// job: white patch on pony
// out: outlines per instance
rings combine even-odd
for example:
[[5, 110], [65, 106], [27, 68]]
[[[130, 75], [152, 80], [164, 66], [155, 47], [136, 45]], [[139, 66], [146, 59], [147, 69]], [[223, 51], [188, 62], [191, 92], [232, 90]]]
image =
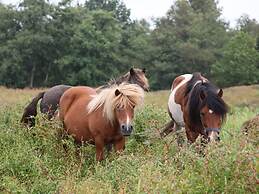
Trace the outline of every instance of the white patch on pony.
[[126, 123], [128, 127], [129, 124], [129, 117], [127, 113], [127, 118]]
[[213, 114], [213, 110], [209, 109], [209, 113], [212, 114]]
[[208, 138], [209, 136], [210, 141], [215, 141], [218, 137], [218, 133], [216, 131], [213, 131], [209, 134]]
[[171, 114], [174, 120], [178, 125], [182, 126], [186, 125], [184, 124], [183, 113], [181, 107], [181, 105], [176, 103], [175, 100], [175, 95], [178, 89], [192, 79], [193, 75], [191, 74], [186, 74], [181, 76], [185, 78], [174, 88], [173, 88], [171, 93], [169, 97], [168, 103], [168, 107]]
[[197, 84], [202, 83], [201, 79], [200, 81], [199, 79], [194, 85], [193, 87], [195, 87]]

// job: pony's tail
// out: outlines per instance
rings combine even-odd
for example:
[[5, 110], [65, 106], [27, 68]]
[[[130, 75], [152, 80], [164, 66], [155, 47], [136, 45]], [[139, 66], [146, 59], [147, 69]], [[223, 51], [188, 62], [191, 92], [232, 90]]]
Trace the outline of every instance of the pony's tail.
[[42, 92], [37, 95], [37, 96], [33, 98], [30, 104], [24, 109], [24, 114], [23, 112], [22, 118], [20, 122], [25, 124], [29, 126], [30, 127], [36, 126], [35, 125], [35, 117], [37, 114], [37, 107], [38, 101], [42, 98], [43, 98], [45, 92]]

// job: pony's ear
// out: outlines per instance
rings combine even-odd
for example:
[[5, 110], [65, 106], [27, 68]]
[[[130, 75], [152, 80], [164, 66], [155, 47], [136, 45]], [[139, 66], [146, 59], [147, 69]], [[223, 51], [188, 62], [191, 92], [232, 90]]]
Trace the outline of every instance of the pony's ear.
[[200, 97], [203, 101], [205, 99], [206, 95], [204, 91], [201, 91], [200, 93]]
[[121, 93], [117, 88], [115, 91], [115, 96], [117, 96], [121, 94]]
[[146, 68], [143, 68], [142, 71], [145, 75], [146, 72]]
[[131, 68], [130, 71], [130, 75], [134, 75], [135, 73], [134, 68]]
[[221, 99], [223, 96], [223, 91], [224, 90], [220, 89], [218, 91], [218, 95]]

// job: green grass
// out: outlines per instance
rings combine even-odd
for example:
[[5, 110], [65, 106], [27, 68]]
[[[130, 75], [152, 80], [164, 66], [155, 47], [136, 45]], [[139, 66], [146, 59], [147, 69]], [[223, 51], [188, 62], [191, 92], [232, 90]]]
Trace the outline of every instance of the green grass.
[[[125, 151], [120, 155], [113, 153], [109, 154], [103, 162], [95, 163], [95, 148], [91, 145], [78, 146], [74, 144], [72, 138], [61, 133], [62, 129], [58, 122], [48, 122], [41, 114], [37, 119], [37, 127], [28, 129], [20, 125], [19, 121], [23, 108], [30, 96], [36, 94], [29, 91], [22, 94], [21, 100], [14, 104], [10, 97], [8, 103], [0, 107], [0, 193], [7, 193], [127, 193], [258, 193], [258, 148], [254, 143], [258, 139], [249, 139], [241, 133], [240, 128], [243, 122], [255, 116], [259, 111], [254, 104], [247, 106], [243, 104], [232, 106], [221, 134], [222, 141], [218, 144], [211, 144], [205, 147], [201, 146], [199, 140], [193, 145], [186, 144], [186, 138], [183, 144], [178, 145], [176, 135], [171, 135], [164, 139], [160, 139], [158, 130], [169, 120], [165, 106], [168, 92], [164, 91], [148, 94], [145, 107], [137, 111], [135, 122], [135, 134], [127, 140]], [[178, 136], [185, 138], [184, 130]]]

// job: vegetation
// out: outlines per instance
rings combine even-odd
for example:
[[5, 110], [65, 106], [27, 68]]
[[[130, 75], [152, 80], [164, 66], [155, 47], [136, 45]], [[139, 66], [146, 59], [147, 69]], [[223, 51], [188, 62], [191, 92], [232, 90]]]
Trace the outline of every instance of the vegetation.
[[222, 18], [221, 10], [215, 0], [175, 0], [164, 17], [155, 19], [153, 27], [146, 20], [136, 21], [130, 19], [130, 11], [121, 0], [86, 0], [84, 4], [75, 5], [72, 0], [63, 0], [56, 5], [44, 0], [23, 0], [15, 6], [0, 4], [0, 85], [11, 87], [45, 87], [63, 83], [75, 85], [89, 85], [94, 86], [101, 85], [112, 77], [116, 77], [125, 72], [131, 67], [145, 67], [149, 72], [152, 89], [162, 89], [169, 88], [172, 80], [175, 76], [184, 73], [199, 71], [221, 86], [227, 86], [258, 83], [259, 61], [259, 23], [245, 15], [240, 18], [237, 25], [233, 30]]
[[[217, 77], [218, 83], [222, 85], [223, 84], [227, 86], [231, 85], [235, 85], [252, 84], [258, 82], [259, 73], [258, 69], [259, 61], [259, 57], [258, 52], [254, 44], [255, 40], [250, 36], [247, 33], [241, 32], [232, 38], [223, 50], [224, 58], [214, 65], [213, 69]], [[228, 72], [227, 75], [223, 72]]]
[[0, 90], [0, 174], [0, 192], [7, 193], [123, 193], [242, 193], [256, 193], [258, 189], [258, 149], [257, 136], [245, 136], [240, 129], [242, 123], [259, 113], [259, 86], [229, 88], [224, 91], [225, 98], [231, 106], [231, 111], [221, 133], [221, 142], [217, 144], [211, 144], [205, 147], [201, 146], [199, 140], [196, 144], [188, 145], [183, 131], [177, 134], [185, 140], [181, 145], [177, 145], [177, 135], [171, 135], [163, 140], [159, 137], [158, 129], [169, 119], [166, 110], [166, 103], [169, 92], [165, 91], [148, 93], [146, 97], [145, 106], [138, 110], [135, 119], [135, 134], [127, 140], [125, 152], [119, 155], [112, 153], [103, 161], [99, 163], [95, 163], [95, 148], [91, 145], [76, 146], [71, 138], [61, 133], [62, 127], [58, 121], [49, 122], [41, 114], [37, 119], [37, 125], [33, 128], [24, 128], [19, 122], [23, 108], [28, 102], [39, 90], [17, 90], [2, 88]]
[[[259, 83], [259, 23], [245, 15], [240, 18], [236, 27], [232, 29], [221, 17], [221, 10], [215, 0], [176, 0], [165, 16], [154, 20], [154, 27], [145, 20], [137, 21], [130, 19], [130, 11], [121, 0], [86, 0], [84, 4], [74, 4], [72, 0], [62, 0], [56, 5], [44, 0], [23, 0], [15, 6], [0, 3], [0, 85], [17, 88], [32, 87], [46, 87], [58, 84], [87, 85], [96, 86], [127, 71], [133, 66], [146, 68], [152, 89], [164, 89], [169, 87], [173, 78], [178, 74], [199, 71], [221, 86], [229, 86]], [[19, 123], [24, 106], [40, 89], [8, 89], [0, 86], [0, 193], [172, 193], [258, 193], [258, 118], [246, 123], [241, 131], [242, 124], [259, 113], [259, 85], [227, 88], [224, 92], [224, 99], [232, 107], [222, 131], [220, 143], [203, 146], [199, 140], [194, 144], [188, 145], [183, 131], [161, 140], [159, 130], [169, 119], [166, 108], [169, 92], [165, 90], [147, 93], [145, 106], [137, 110], [134, 126], [134, 134], [127, 139], [126, 150], [120, 154], [110, 153], [103, 162], [95, 163], [95, 147], [87, 144], [82, 146], [76, 145], [71, 137], [63, 133], [62, 126], [58, 121], [49, 121], [42, 115], [38, 115], [36, 127], [28, 129]]]

